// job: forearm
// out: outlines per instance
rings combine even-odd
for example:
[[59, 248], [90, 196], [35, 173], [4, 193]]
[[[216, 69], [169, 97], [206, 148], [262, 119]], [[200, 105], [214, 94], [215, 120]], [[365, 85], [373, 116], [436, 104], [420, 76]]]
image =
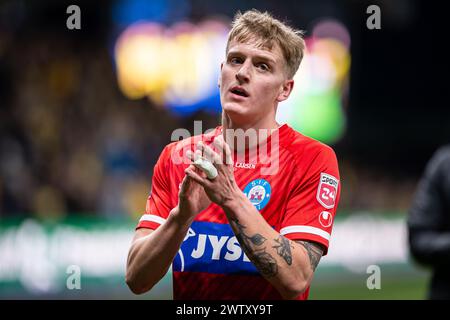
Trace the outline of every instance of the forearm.
[[307, 251], [303, 246], [286, 238], [272, 228], [245, 196], [239, 197], [223, 207], [226, 213], [231, 226], [240, 244], [247, 256], [252, 262], [263, 276], [276, 288], [285, 299], [291, 299], [295, 298], [305, 290], [311, 281], [313, 274], [313, 268], [310, 263]]
[[147, 236], [135, 240], [131, 247], [128, 258], [126, 281], [132, 291], [138, 294], [143, 293], [149, 290], [165, 275], [178, 251], [185, 236], [192, 222], [192, 219], [186, 219], [179, 214], [178, 207], [172, 210], [164, 224]]

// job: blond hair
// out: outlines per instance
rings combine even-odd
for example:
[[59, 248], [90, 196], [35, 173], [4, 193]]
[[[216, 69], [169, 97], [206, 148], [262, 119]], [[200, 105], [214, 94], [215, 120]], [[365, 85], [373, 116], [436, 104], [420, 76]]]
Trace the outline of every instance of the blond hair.
[[286, 63], [286, 73], [288, 78], [292, 79], [299, 67], [304, 55], [305, 45], [303, 38], [303, 31], [295, 29], [280, 21], [275, 18], [268, 12], [263, 13], [255, 9], [243, 13], [238, 11], [231, 25], [232, 27], [229, 33], [226, 49], [226, 53], [228, 53], [230, 42], [234, 40], [240, 43], [246, 43], [256, 41], [256, 45], [261, 48], [265, 48], [271, 50], [275, 43], [280, 47]]

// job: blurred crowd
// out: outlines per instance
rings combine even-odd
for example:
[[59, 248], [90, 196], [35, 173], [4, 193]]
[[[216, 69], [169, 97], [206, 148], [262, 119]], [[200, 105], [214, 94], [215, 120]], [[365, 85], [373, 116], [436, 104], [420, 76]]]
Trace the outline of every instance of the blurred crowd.
[[[206, 121], [202, 129], [212, 128], [219, 123], [220, 115], [196, 114], [188, 118], [176, 117], [163, 107], [159, 107], [147, 99], [131, 101], [123, 96], [118, 87], [111, 53], [106, 48], [94, 43], [73, 44], [70, 40], [47, 34], [1, 42], [0, 48], [0, 82], [3, 87], [0, 92], [0, 217], [17, 216], [31, 216], [57, 219], [72, 214], [94, 215], [112, 218], [127, 215], [135, 219], [141, 215], [151, 186], [152, 169], [163, 147], [170, 142], [170, 135], [174, 129], [182, 127], [192, 130], [194, 119]], [[382, 172], [352, 163], [336, 149], [340, 162], [342, 185], [341, 210], [398, 210], [406, 212], [418, 177], [396, 178], [381, 174]]]
[[3, 93], [1, 105], [0, 172], [0, 211], [2, 216], [29, 214], [47, 217], [59, 217], [71, 213], [98, 214], [106, 216], [122, 215], [126, 213], [138, 215], [144, 207], [150, 186], [151, 170], [163, 146], [170, 141], [170, 132], [181, 125], [181, 119], [171, 116], [165, 109], [155, 108], [149, 100], [131, 101], [123, 97], [117, 87], [112, 61], [107, 50], [94, 45], [75, 46], [61, 38], [53, 39], [47, 35], [14, 42], [1, 53], [3, 82], [9, 82], [9, 92]]

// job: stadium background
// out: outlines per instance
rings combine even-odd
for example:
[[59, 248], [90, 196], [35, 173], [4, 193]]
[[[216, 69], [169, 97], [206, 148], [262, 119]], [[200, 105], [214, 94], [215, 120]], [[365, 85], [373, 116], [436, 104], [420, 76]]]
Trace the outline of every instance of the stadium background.
[[[44, 298], [171, 299], [170, 273], [150, 293], [137, 297], [129, 292], [124, 282], [126, 255], [135, 225], [143, 210], [150, 187], [153, 166], [162, 148], [171, 141], [173, 129], [185, 128], [194, 134], [194, 120], [202, 120], [203, 131], [216, 126], [220, 118], [216, 82], [228, 25], [235, 11], [255, 8], [269, 11], [306, 31], [308, 53], [300, 69], [295, 94], [280, 108], [279, 117], [301, 132], [331, 145], [338, 155], [341, 173], [342, 193], [329, 253], [318, 267], [311, 291], [311, 299], [424, 299], [429, 272], [410, 258], [406, 240], [405, 218], [418, 180], [427, 161], [438, 147], [450, 141], [449, 110], [443, 102], [448, 94], [444, 80], [449, 71], [441, 49], [444, 32], [436, 15], [442, 11], [421, 0], [374, 1], [332, 0], [276, 1], [137, 0], [97, 1], [22, 1], [1, 1], [0, 9], [0, 298]], [[81, 8], [81, 30], [68, 30], [66, 8], [75, 3]], [[381, 7], [381, 30], [368, 30], [366, 8], [372, 4]], [[366, 285], [371, 264], [381, 268], [381, 290], [369, 290]], [[65, 285], [74, 264], [81, 270], [81, 290], [69, 290]]]

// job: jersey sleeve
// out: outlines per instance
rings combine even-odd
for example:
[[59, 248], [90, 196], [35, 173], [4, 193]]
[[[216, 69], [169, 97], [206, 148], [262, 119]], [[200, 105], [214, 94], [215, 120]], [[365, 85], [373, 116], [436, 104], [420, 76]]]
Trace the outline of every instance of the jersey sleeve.
[[[300, 240], [313, 241], [323, 245], [325, 248], [324, 255], [327, 254], [334, 219], [340, 196], [340, 186], [338, 165], [335, 153], [330, 147], [323, 145], [321, 149], [308, 167], [303, 169], [299, 166], [298, 174], [294, 175], [291, 186], [291, 192], [288, 197], [286, 211], [281, 226], [280, 233], [288, 238], [292, 240]], [[300, 172], [306, 169], [306, 173]]]
[[168, 182], [170, 181], [168, 178], [170, 155], [169, 148], [166, 146], [154, 167], [152, 181], [151, 191], [146, 203], [145, 212], [140, 219], [136, 228], [136, 229], [143, 228], [156, 229], [165, 222], [172, 208], [170, 207], [171, 195]]

